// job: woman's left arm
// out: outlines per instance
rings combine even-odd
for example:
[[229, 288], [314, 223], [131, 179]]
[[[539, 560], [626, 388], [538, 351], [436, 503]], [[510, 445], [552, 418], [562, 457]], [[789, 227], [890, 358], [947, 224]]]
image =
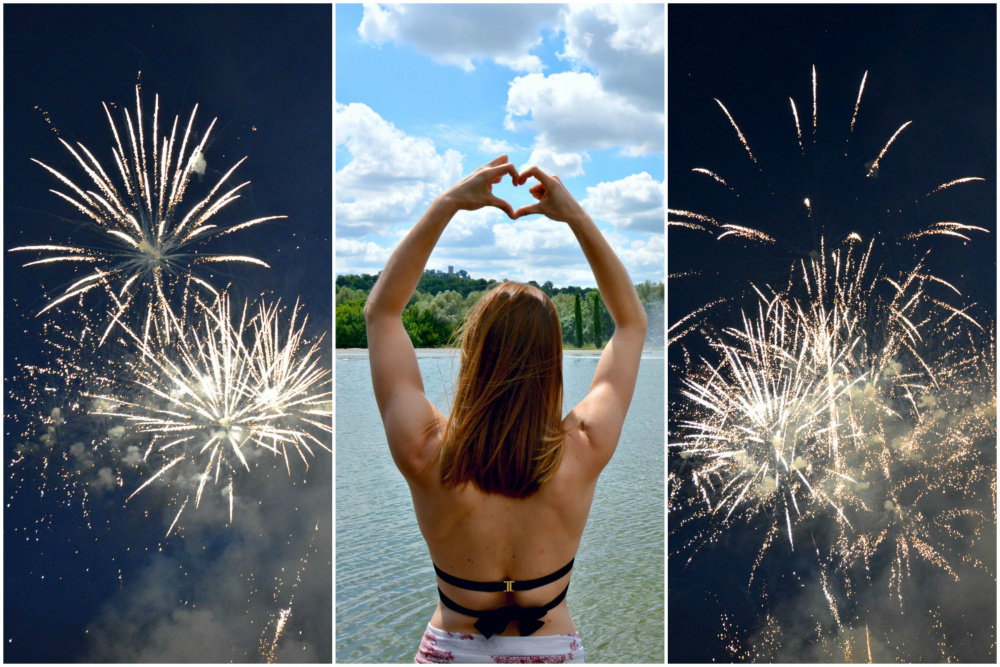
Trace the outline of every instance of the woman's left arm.
[[374, 390], [392, 456], [397, 466], [408, 479], [424, 469], [432, 453], [425, 450], [434, 425], [443, 419], [442, 415], [426, 398], [415, 351], [402, 322], [402, 314], [419, 281], [430, 255], [446, 226], [458, 210], [473, 210], [493, 205], [513, 217], [512, 205], [492, 195], [492, 184], [499, 183], [504, 174], [510, 174], [516, 184], [518, 173], [505, 154], [480, 168], [438, 197], [394, 251], [368, 297], [364, 311], [366, 321], [370, 364]]

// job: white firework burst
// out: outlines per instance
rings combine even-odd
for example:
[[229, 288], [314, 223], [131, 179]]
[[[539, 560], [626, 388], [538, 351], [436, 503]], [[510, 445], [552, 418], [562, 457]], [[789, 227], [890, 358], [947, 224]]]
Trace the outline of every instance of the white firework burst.
[[[168, 310], [165, 314], [173, 333], [149, 335], [150, 324], [142, 335], [126, 329], [139, 350], [128, 374], [135, 379], [120, 390], [93, 397], [115, 406], [98, 413], [123, 418], [145, 443], [144, 461], [157, 460], [161, 468], [134, 491], [130, 499], [158, 478], [176, 476], [180, 464], [198, 481], [193, 491], [197, 508], [207, 482], [227, 481], [231, 521], [233, 508], [233, 479], [239, 472], [250, 473], [261, 450], [283, 458], [291, 475], [290, 457], [296, 452], [308, 468], [308, 456], [314, 456], [316, 446], [329, 452], [332, 429], [330, 371], [321, 359], [323, 335], [313, 341], [306, 340], [306, 320], [297, 301], [286, 323], [280, 303], [259, 305], [254, 315], [246, 302], [237, 320], [233, 318], [228, 294], [223, 293], [209, 306], [196, 299], [190, 322]], [[179, 519], [191, 495], [187, 494], [177, 515]]]
[[230, 187], [229, 180], [246, 156], [230, 168], [202, 199], [184, 211], [182, 203], [193, 174], [203, 174], [205, 145], [216, 121], [212, 121], [197, 145], [189, 146], [198, 106], [194, 107], [183, 134], [178, 136], [179, 119], [176, 115], [169, 135], [160, 136], [158, 95], [154, 105], [150, 137], [144, 129], [140, 90], [136, 85], [136, 120], [124, 109], [124, 132], [120, 134], [106, 103], [104, 108], [116, 142], [111, 151], [121, 183], [115, 181], [86, 146], [61, 141], [97, 189], [87, 189], [39, 160], [33, 160], [57, 178], [71, 192], [51, 191], [87, 217], [88, 226], [98, 234], [99, 242], [91, 245], [65, 244], [30, 245], [13, 248], [11, 252], [35, 252], [40, 258], [23, 266], [65, 262], [90, 265], [92, 271], [71, 284], [40, 311], [39, 315], [69, 300], [102, 287], [113, 301], [103, 339], [124, 314], [138, 304], [157, 314], [165, 329], [172, 284], [182, 280], [185, 285], [193, 283], [213, 294], [219, 294], [215, 287], [194, 272], [198, 264], [246, 262], [268, 268], [265, 262], [252, 256], [208, 253], [204, 246], [212, 239], [286, 216], [267, 216], [224, 227], [213, 222], [215, 215], [238, 198], [249, 181]]

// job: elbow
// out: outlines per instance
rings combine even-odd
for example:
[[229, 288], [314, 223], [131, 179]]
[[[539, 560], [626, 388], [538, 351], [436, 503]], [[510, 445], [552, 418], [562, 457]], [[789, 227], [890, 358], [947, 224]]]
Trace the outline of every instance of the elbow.
[[645, 310], [640, 306], [634, 314], [630, 314], [628, 318], [621, 322], [616, 324], [615, 329], [615, 335], [620, 334], [626, 336], [631, 340], [639, 339], [644, 340], [647, 332], [648, 322]]
[[373, 299], [369, 297], [366, 301], [363, 309], [363, 313], [366, 324], [370, 324], [376, 315], [377, 311], [377, 307]]
[[649, 326], [649, 321], [646, 315], [646, 309], [640, 305], [633, 316], [629, 318], [628, 322], [625, 326], [634, 337], [644, 339], [646, 338], [646, 330]]
[[644, 308], [640, 307], [635, 319], [633, 326], [637, 334], [645, 338], [648, 326], [648, 319]]

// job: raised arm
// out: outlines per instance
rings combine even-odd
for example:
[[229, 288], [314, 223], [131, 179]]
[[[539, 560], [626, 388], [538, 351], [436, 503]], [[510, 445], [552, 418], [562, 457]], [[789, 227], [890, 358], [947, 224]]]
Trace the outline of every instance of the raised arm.
[[474, 210], [487, 206], [494, 206], [513, 216], [512, 206], [492, 194], [492, 185], [499, 182], [508, 173], [516, 183], [517, 171], [504, 154], [480, 168], [438, 197], [394, 251], [369, 296], [364, 311], [366, 321], [370, 364], [374, 390], [394, 462], [409, 480], [423, 469], [433, 453], [427, 451], [428, 438], [444, 417], [426, 398], [415, 351], [402, 322], [402, 314], [419, 281], [429, 257], [446, 226], [458, 210]]
[[517, 209], [514, 218], [532, 214], [543, 214], [551, 219], [567, 223], [577, 239], [593, 272], [605, 304], [615, 324], [615, 332], [602, 353], [588, 394], [567, 417], [567, 426], [576, 422], [593, 449], [595, 472], [599, 472], [610, 459], [615, 450], [634, 389], [647, 326], [646, 315], [624, 266], [593, 221], [556, 176], [549, 176], [536, 167], [530, 167], [519, 176], [520, 185], [532, 176], [539, 181], [529, 190], [539, 203]]

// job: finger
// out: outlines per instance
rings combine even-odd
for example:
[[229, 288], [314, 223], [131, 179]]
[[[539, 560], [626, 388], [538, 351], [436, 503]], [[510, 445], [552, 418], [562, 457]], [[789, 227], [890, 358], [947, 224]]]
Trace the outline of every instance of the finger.
[[540, 200], [544, 195], [546, 191], [545, 186], [539, 183], [530, 188], [529, 191], [535, 198]]
[[552, 179], [539, 168], [536, 166], [532, 166], [520, 173], [519, 179], [519, 183], [522, 184], [526, 182], [527, 178], [532, 177], [536, 178], [541, 184], [546, 185], [552, 183]]
[[495, 197], [491, 197], [489, 204], [490, 205], [500, 209], [506, 213], [510, 219], [514, 219], [514, 211], [512, 205], [505, 200]]
[[536, 204], [522, 207], [516, 210], [513, 215], [513, 220], [527, 215], [537, 214], [541, 214], [540, 205]]
[[[512, 163], [503, 163], [487, 168], [484, 172], [489, 175], [492, 182], [496, 183], [499, 182], [504, 174], [510, 174], [513, 181], [516, 185], [519, 175], [517, 170]], [[507, 156], [501, 156], [505, 158]]]
[[486, 167], [493, 167], [507, 162], [508, 157], [505, 153], [495, 158], [483, 166]]

